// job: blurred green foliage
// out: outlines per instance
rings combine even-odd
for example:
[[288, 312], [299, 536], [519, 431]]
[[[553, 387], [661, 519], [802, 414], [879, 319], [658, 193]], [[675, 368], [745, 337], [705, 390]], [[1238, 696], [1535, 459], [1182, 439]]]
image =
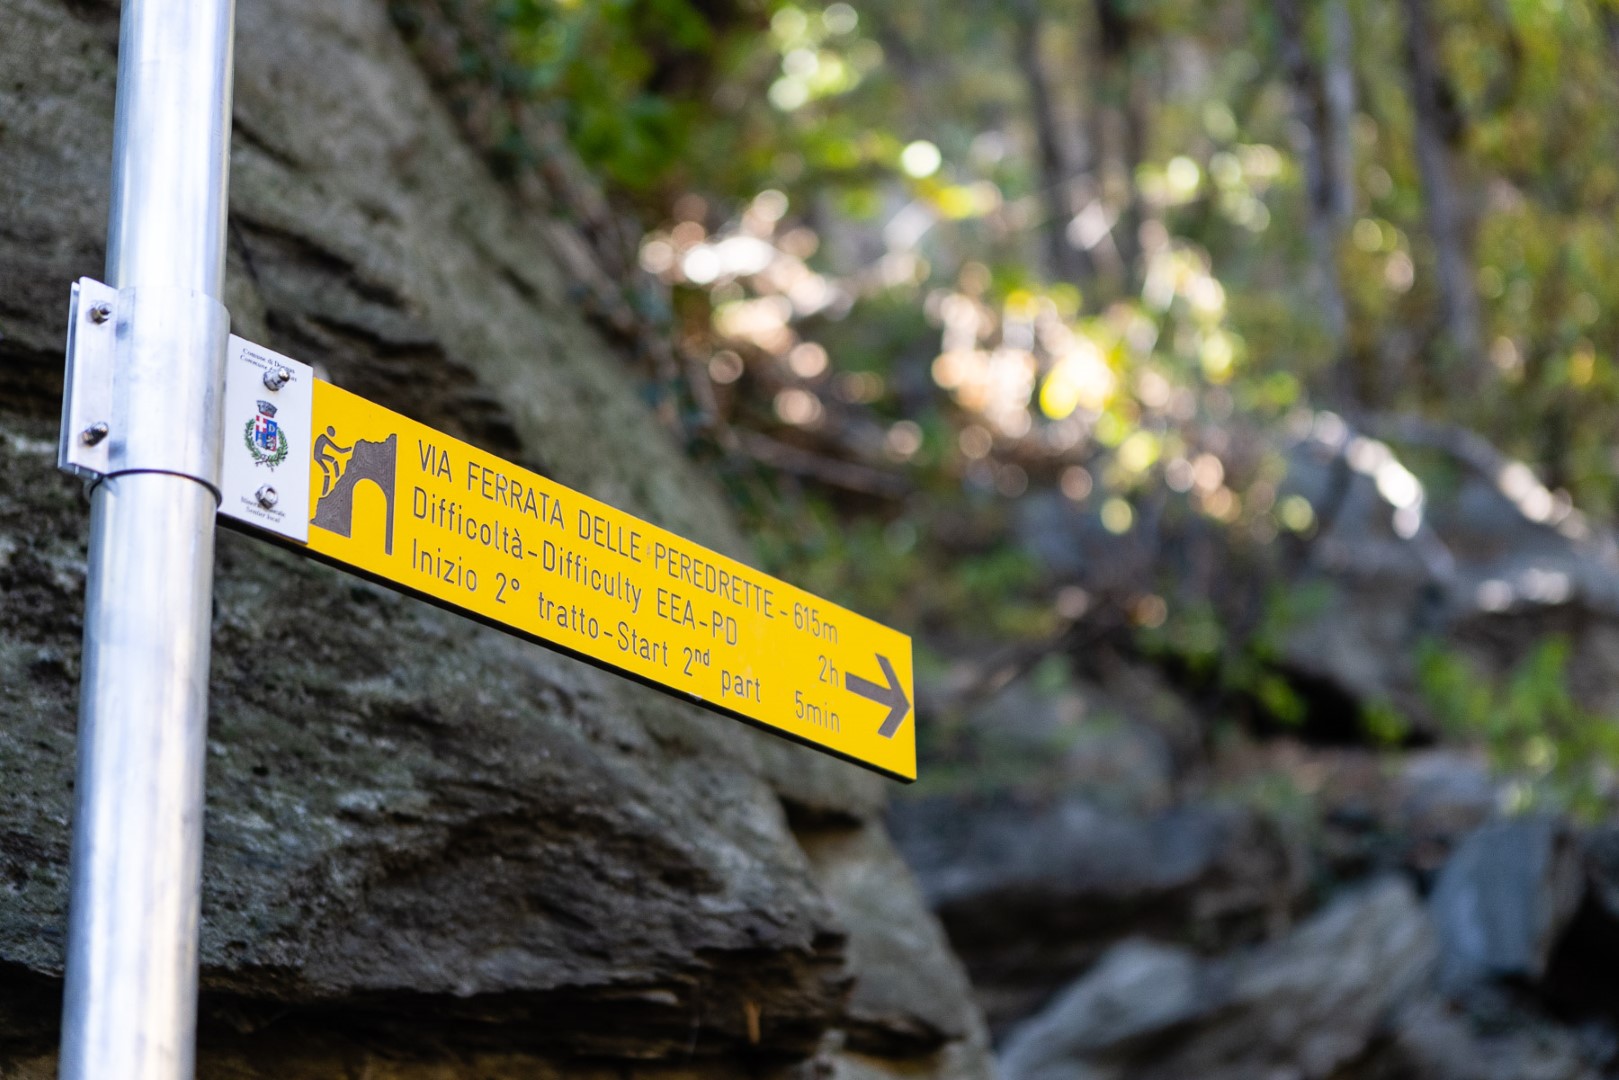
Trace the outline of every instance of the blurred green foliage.
[[[1480, 430], [1505, 449], [1543, 466], [1551, 482], [1597, 513], [1612, 508], [1614, 472], [1603, 419], [1619, 402], [1619, 236], [1611, 225], [1619, 196], [1619, 92], [1611, 6], [1599, 0], [1436, 2], [1454, 168], [1464, 181], [1487, 360], [1485, 380], [1463, 396], [1427, 358], [1437, 303], [1416, 167], [1400, 5], [1382, 0], [1345, 0], [1353, 30], [1353, 218], [1337, 257], [1352, 324], [1347, 359], [1333, 354], [1305, 279], [1303, 169], [1291, 132], [1298, 124], [1278, 59], [1278, 27], [1268, 6], [1235, 3], [1196, 13], [1161, 3], [1116, 4], [1129, 20], [1141, 157], [1130, 177], [1148, 220], [1162, 223], [1173, 248], [1205, 267], [1220, 288], [1218, 325], [1190, 329], [1170, 322], [1197, 297], [1138, 312], [1157, 329], [1150, 347], [1106, 354], [1124, 384], [1145, 369], [1197, 390], [1228, 383], [1241, 409], [1281, 413], [1305, 398], [1331, 405], [1333, 367], [1347, 362], [1375, 407], [1417, 407]], [[1099, 319], [1114, 300], [1140, 301], [1125, 270], [1098, 269], [1078, 282], [1055, 279], [1034, 250], [1042, 216], [1031, 126], [1027, 56], [1017, 46], [1020, 19], [1032, 19], [1076, 166], [1111, 167], [1102, 148], [1106, 92], [1090, 82], [1095, 16], [1086, 0], [1012, 4], [920, 2], [903, 5], [798, 4], [779, 0], [503, 0], [497, 11], [511, 38], [522, 91], [560, 114], [578, 154], [653, 218], [678, 216], [681, 195], [703, 195], [705, 224], [722, 222], [763, 189], [783, 191], [792, 212], [822, 235], [889, 217], [907, 201], [927, 212], [920, 278], [862, 295], [836, 321], [866, 329], [836, 349], [837, 364], [885, 374], [896, 351], [888, 323], [914, 343], [922, 289], [955, 283], [968, 263], [988, 269], [986, 301], [1049, 298], [1064, 318]], [[936, 167], [914, 176], [901, 160], [918, 139], [937, 149]], [[1129, 428], [1141, 410], [1126, 384], [1109, 412]], [[1309, 8], [1308, 44], [1318, 65], [1327, 61], [1318, 8]], [[1116, 211], [1118, 176], [1099, 175], [1104, 213]], [[1084, 329], [1103, 343], [1111, 336], [1100, 322]]]
[[520, 90], [559, 109], [569, 137], [583, 160], [614, 184], [630, 190], [645, 191], [670, 175], [685, 158], [687, 134], [703, 119], [696, 103], [660, 91], [659, 80], [684, 60], [706, 68], [709, 54], [722, 43], [707, 19], [688, 0], [503, 0], [497, 11], [513, 42], [513, 56], [526, 80]]
[[1483, 743], [1497, 769], [1515, 779], [1510, 791], [1510, 811], [1563, 810], [1588, 817], [1598, 816], [1606, 806], [1604, 776], [1619, 766], [1619, 724], [1580, 705], [1571, 693], [1568, 676], [1571, 644], [1565, 636], [1546, 638], [1508, 672], [1490, 673], [1478, 660], [1429, 641], [1420, 651], [1418, 667], [1422, 690], [1439, 719], [1454, 736]]

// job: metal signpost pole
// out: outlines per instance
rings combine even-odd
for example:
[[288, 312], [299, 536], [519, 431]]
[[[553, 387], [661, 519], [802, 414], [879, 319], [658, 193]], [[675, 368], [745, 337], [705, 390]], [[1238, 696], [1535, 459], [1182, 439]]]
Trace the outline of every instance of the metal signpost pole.
[[118, 301], [75, 311], [75, 319], [117, 327], [118, 377], [108, 417], [76, 434], [86, 445], [105, 440], [112, 465], [93, 491], [81, 694], [70, 913], [60, 1075], [71, 1080], [187, 1080], [193, 1073], [206, 719], [215, 516], [218, 499], [221, 385], [228, 320], [221, 302], [225, 245], [234, 0], [124, 0], [121, 27], [107, 274]]

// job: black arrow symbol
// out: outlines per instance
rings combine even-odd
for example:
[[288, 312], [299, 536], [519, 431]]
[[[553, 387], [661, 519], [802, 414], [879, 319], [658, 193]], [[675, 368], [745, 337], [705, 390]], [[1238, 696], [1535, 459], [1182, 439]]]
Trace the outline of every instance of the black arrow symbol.
[[877, 703], [889, 706], [890, 712], [877, 732], [883, 738], [892, 738], [899, 729], [910, 710], [910, 703], [889, 659], [880, 654], [875, 654], [888, 685], [878, 684], [851, 673], [845, 674], [845, 683], [848, 690]]

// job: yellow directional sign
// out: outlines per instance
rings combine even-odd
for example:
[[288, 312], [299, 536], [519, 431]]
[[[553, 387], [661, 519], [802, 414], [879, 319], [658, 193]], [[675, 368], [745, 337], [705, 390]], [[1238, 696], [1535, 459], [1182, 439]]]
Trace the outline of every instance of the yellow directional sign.
[[327, 383], [313, 382], [307, 551], [562, 651], [907, 782], [916, 778], [911, 644], [909, 637]]

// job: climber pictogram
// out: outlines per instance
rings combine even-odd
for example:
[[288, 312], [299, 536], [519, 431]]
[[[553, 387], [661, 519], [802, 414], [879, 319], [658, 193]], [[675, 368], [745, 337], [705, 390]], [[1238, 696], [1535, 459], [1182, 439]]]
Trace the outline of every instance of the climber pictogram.
[[398, 434], [391, 433], [382, 441], [357, 439], [348, 447], [337, 442], [335, 426], [328, 426], [314, 442], [312, 458], [323, 474], [322, 486], [310, 524], [345, 537], [352, 537], [355, 487], [368, 481], [380, 490], [385, 499], [384, 552], [391, 555], [393, 550], [394, 519]]

